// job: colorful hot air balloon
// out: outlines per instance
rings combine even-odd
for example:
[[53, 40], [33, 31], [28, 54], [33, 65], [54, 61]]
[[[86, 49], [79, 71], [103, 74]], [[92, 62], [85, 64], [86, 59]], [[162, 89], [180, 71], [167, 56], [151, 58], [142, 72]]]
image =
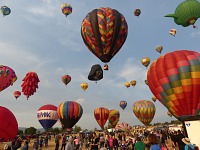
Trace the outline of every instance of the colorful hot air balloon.
[[121, 48], [125, 41], [127, 36], [128, 31], [128, 27], [125, 19], [123, 15], [118, 12], [117, 10], [109, 8], [98, 8], [100, 9], [95, 9], [91, 12], [87, 14], [87, 16], [83, 19], [81, 29], [81, 33], [83, 40], [85, 44], [91, 52], [103, 62], [106, 63], [110, 61]]
[[0, 66], [0, 92], [2, 91], [11, 85], [13, 85], [13, 84], [17, 79], [17, 77], [13, 69], [9, 67], [1, 65]]
[[124, 84], [128, 89], [130, 86], [130, 82], [125, 82]]
[[81, 87], [84, 91], [88, 88], [88, 84], [84, 82], [80, 85]]
[[66, 75], [62, 76], [62, 81], [67, 87], [67, 85], [71, 80], [71, 76], [69, 75]]
[[58, 106], [57, 110], [58, 114], [58, 117], [63, 128], [63, 129], [68, 128], [66, 129], [71, 129], [79, 120], [81, 117], [83, 113], [83, 111], [82, 107], [79, 103], [71, 101], [65, 101], [67, 102], [63, 102]]
[[134, 15], [137, 16], [139, 16], [141, 14], [141, 10], [139, 9], [135, 9], [134, 11]]
[[130, 85], [132, 85], [134, 87], [136, 85], [137, 81], [136, 80], [132, 80], [131, 82], [130, 80]]
[[155, 49], [157, 52], [161, 53], [163, 49], [163, 46], [161, 45], [157, 45]]
[[8, 109], [2, 106], [0, 106], [0, 122], [1, 120], [0, 127], [0, 139], [4, 138], [5, 141], [14, 139], [15, 138], [16, 138], [18, 131], [18, 124], [16, 119], [13, 113]]
[[49, 104], [45, 105], [39, 108], [37, 112], [37, 118], [40, 123], [45, 130], [46, 131], [47, 131], [57, 122], [58, 118], [57, 107], [53, 105]]
[[120, 116], [120, 114], [118, 110], [114, 109], [110, 110], [109, 113], [108, 122], [109, 120], [108, 125], [108, 127], [111, 128], [115, 128], [115, 127], [117, 124], [119, 120]]
[[177, 29], [171, 29], [169, 33], [171, 34], [169, 35], [175, 36], [177, 31], [175, 30]]
[[153, 95], [152, 99], [154, 102], [158, 99], [154, 96]]
[[19, 91], [14, 91], [14, 93], [13, 94], [16, 99], [21, 96], [21, 92]]
[[141, 59], [141, 63], [146, 67], [148, 67], [148, 66], [150, 63], [150, 58], [148, 57], [143, 58]]
[[102, 79], [103, 77], [103, 71], [100, 65], [98, 64], [94, 65], [91, 67], [91, 68], [90, 72], [88, 76], [88, 79], [92, 81], [97, 81]]
[[9, 15], [11, 13], [11, 9], [10, 8], [6, 6], [2, 6], [0, 11], [3, 15], [4, 16]]
[[115, 128], [116, 129], [121, 130], [126, 132], [127, 131], [131, 132], [132, 128], [128, 123], [122, 122], [118, 124], [117, 124]]
[[106, 122], [109, 116], [109, 110], [108, 109], [103, 107], [98, 107], [100, 108], [96, 108], [94, 111], [94, 116], [97, 122], [102, 129], [103, 129]]
[[178, 119], [183, 119], [184, 117], [191, 116], [200, 115], [200, 54], [197, 52], [189, 50], [179, 50], [172, 52], [170, 52], [160, 57], [155, 61], [153, 63], [149, 69], [147, 74], [148, 84], [149, 82], [149, 87], [152, 92], [157, 98], [172, 114], [174, 116]]
[[[178, 25], [183, 25], [181, 26], [186, 27], [190, 25], [194, 25], [198, 18], [200, 18], [200, 2], [196, 0], [186, 0], [184, 1], [178, 5], [176, 9], [174, 14], [169, 14], [164, 17], [170, 17], [174, 18], [174, 22]], [[197, 26], [192, 26], [195, 27]]]
[[140, 100], [138, 101], [133, 104], [133, 109], [132, 107], [133, 112], [138, 119], [145, 125], [147, 125], [151, 122], [154, 117], [156, 110], [155, 105], [150, 101], [142, 100]]
[[127, 102], [125, 101], [120, 101], [119, 106], [124, 110], [126, 108], [127, 104]]
[[68, 15], [72, 13], [72, 7], [68, 4], [65, 3], [61, 5], [61, 9], [63, 14], [67, 17]]

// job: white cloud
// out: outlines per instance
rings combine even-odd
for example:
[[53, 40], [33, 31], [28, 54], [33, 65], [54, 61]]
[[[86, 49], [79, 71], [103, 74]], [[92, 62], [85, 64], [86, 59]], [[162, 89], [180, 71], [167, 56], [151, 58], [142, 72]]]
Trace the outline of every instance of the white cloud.
[[85, 99], [83, 98], [78, 98], [76, 101], [76, 102], [81, 104], [85, 102]]

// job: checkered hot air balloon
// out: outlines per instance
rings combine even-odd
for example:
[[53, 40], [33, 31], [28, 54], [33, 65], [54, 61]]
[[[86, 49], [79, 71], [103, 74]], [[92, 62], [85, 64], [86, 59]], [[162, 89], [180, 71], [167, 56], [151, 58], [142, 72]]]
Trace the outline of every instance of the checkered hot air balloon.
[[150, 101], [144, 100], [140, 100], [134, 103], [132, 108], [133, 112], [138, 119], [145, 125], [147, 125], [151, 122], [154, 117], [156, 110], [155, 105]]
[[120, 49], [124, 43], [127, 37], [128, 30], [128, 26], [126, 21], [123, 15], [116, 10], [115, 9], [107, 8], [98, 8], [100, 9], [95, 9], [89, 13], [87, 15], [83, 20], [82, 22], [81, 29], [81, 33], [83, 40], [85, 44], [91, 52], [103, 62], [105, 63], [109, 62]]
[[94, 111], [94, 116], [97, 122], [102, 129], [103, 129], [106, 122], [109, 116], [109, 110], [108, 109], [103, 107], [98, 107], [100, 108], [96, 108]]
[[159, 57], [151, 66], [148, 71], [147, 76], [149, 87], [152, 92], [161, 103], [177, 118], [182, 120], [186, 117], [200, 115], [200, 54], [197, 52], [189, 50], [178, 50], [176, 51], [170, 52], [164, 55]]

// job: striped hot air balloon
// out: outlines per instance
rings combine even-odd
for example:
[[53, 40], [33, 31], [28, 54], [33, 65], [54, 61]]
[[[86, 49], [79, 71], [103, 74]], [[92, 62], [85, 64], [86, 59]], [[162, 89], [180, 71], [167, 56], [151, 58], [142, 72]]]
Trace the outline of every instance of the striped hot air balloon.
[[39, 108], [37, 112], [37, 118], [40, 123], [45, 130], [46, 131], [48, 130], [57, 122], [58, 118], [57, 107], [53, 105], [49, 104], [45, 105]]
[[156, 97], [172, 114], [174, 116], [179, 119], [183, 119], [186, 117], [200, 115], [200, 53], [194, 51], [188, 50], [178, 50], [176, 51], [170, 52], [164, 55], [159, 57], [151, 66], [148, 71], [147, 76], [149, 87], [152, 92]]
[[138, 119], [145, 125], [147, 125], [151, 122], [154, 117], [156, 110], [155, 105], [150, 101], [144, 100], [140, 100], [134, 103], [132, 108], [133, 112]]
[[79, 103], [72, 101], [65, 101], [67, 102], [62, 102], [58, 107], [57, 111], [58, 113], [58, 117], [63, 128], [70, 129], [78, 122], [81, 117], [83, 113], [83, 111], [82, 107]]
[[103, 107], [98, 107], [100, 108], [96, 108], [94, 111], [94, 116], [97, 122], [102, 129], [103, 129], [106, 122], [109, 116], [109, 110], [108, 109]]

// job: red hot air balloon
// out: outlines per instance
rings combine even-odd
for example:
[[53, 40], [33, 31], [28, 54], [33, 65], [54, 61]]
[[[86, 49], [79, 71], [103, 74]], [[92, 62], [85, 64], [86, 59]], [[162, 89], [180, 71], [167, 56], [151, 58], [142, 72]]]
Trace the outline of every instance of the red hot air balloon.
[[0, 127], [0, 139], [5, 138], [3, 139], [7, 141], [8, 139], [12, 140], [13, 139], [17, 136], [18, 130], [18, 124], [16, 119], [13, 113], [8, 109], [2, 106], [0, 106], [0, 122], [1, 120]]
[[97, 122], [102, 129], [103, 129], [106, 122], [109, 116], [109, 110], [107, 108], [99, 107], [101, 108], [96, 108], [94, 111], [94, 116]]
[[147, 76], [149, 87], [152, 92], [161, 103], [171, 112], [173, 116], [180, 120], [184, 120], [184, 118], [191, 117], [195, 117], [196, 115], [200, 115], [200, 54], [197, 52], [189, 50], [179, 50], [177, 51], [170, 52], [158, 58], [151, 66], [148, 71]]
[[95, 9], [91, 12], [87, 14], [87, 16], [83, 19], [81, 29], [81, 33], [83, 40], [85, 44], [91, 52], [103, 62], [106, 63], [110, 61], [121, 48], [125, 41], [127, 36], [128, 30], [128, 26], [125, 19], [123, 15], [118, 12], [117, 10], [109, 8], [98, 8], [100, 9]]
[[69, 75], [64, 75], [63, 77], [62, 75], [62, 80], [65, 85], [67, 86], [67, 85], [71, 80], [71, 76]]
[[82, 107], [79, 103], [71, 101], [65, 101], [67, 102], [63, 102], [58, 106], [57, 111], [58, 113], [58, 117], [63, 128], [66, 129], [64, 128], [70, 129], [78, 122], [81, 117], [83, 113], [83, 111]]
[[13, 94], [16, 99], [21, 96], [21, 92], [19, 91], [14, 91], [14, 93]]

